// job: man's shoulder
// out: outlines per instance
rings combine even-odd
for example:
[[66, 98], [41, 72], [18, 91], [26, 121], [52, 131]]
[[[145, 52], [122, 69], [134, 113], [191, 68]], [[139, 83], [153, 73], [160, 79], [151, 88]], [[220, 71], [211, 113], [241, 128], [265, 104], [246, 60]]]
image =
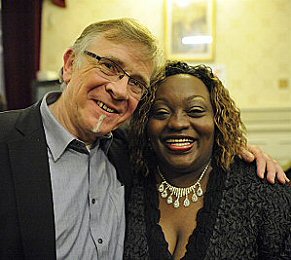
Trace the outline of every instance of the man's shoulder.
[[19, 116], [22, 112], [24, 110], [11, 110], [9, 111], [1, 112], [0, 115], [0, 140], [1, 140], [12, 133], [18, 118], [19, 118]]
[[19, 122], [23, 122], [24, 126], [26, 123], [29, 127], [30, 122], [25, 122], [28, 117], [37, 110], [37, 106], [35, 103], [35, 105], [28, 107], [24, 109], [12, 110], [5, 111], [0, 113], [0, 139], [1, 143], [4, 140], [8, 139], [14, 134], [16, 130], [16, 126]]
[[2, 112], [0, 112], [0, 123], [5, 123], [11, 121], [15, 121], [20, 113], [24, 110], [22, 109], [18, 109], [20, 110], [10, 110]]

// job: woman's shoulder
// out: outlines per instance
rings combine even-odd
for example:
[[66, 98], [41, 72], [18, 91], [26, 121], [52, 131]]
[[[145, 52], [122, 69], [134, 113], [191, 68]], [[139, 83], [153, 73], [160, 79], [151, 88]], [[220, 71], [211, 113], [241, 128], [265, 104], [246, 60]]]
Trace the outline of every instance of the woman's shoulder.
[[291, 207], [291, 186], [288, 184], [283, 185], [277, 182], [274, 184], [270, 184], [266, 179], [262, 179], [258, 177], [257, 172], [256, 162], [248, 163], [244, 161], [239, 158], [235, 158], [235, 160], [229, 172], [227, 173], [228, 177], [226, 182], [226, 186], [230, 187], [234, 187], [240, 191], [249, 195], [252, 194], [254, 198], [256, 196], [261, 200], [268, 202], [280, 202], [285, 203]]
[[[221, 248], [226, 248], [220, 251], [226, 254], [228, 259], [238, 258], [239, 255], [244, 256], [257, 254], [263, 259], [268, 259], [271, 255], [279, 259], [282, 255], [290, 257], [291, 253], [290, 249], [291, 235], [291, 187], [286, 185], [277, 184], [271, 184], [266, 181], [259, 178], [256, 173], [256, 163], [247, 163], [237, 158], [236, 159], [228, 172], [217, 172], [226, 175], [224, 185], [222, 192], [222, 199], [219, 208], [218, 217], [212, 239], [213, 243], [211, 248], [215, 248], [219, 244]], [[257, 244], [257, 248], [252, 246]], [[214, 250], [211, 254], [215, 254]]]

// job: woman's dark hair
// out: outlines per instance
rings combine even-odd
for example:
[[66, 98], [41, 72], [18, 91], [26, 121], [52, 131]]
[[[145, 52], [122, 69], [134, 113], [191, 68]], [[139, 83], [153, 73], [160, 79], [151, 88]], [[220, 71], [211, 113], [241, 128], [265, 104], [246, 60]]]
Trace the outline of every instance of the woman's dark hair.
[[157, 90], [162, 82], [169, 76], [180, 74], [187, 74], [199, 78], [206, 86], [210, 94], [210, 99], [214, 114], [215, 130], [215, 134], [212, 161], [227, 170], [228, 170], [234, 159], [235, 155], [239, 154], [242, 148], [245, 148], [247, 141], [245, 135], [245, 128], [240, 117], [240, 112], [231, 98], [228, 91], [223, 85], [221, 81], [213, 73], [210, 67], [203, 65], [191, 66], [184, 62], [176, 61], [169, 61], [158, 73], [153, 79], [151, 85], [149, 93], [145, 98], [141, 100], [130, 122], [130, 134], [129, 132], [130, 141], [131, 159], [134, 171], [146, 175], [155, 169], [156, 165], [154, 153], [150, 146], [147, 135], [147, 127], [150, 116], [151, 107], [154, 101]]

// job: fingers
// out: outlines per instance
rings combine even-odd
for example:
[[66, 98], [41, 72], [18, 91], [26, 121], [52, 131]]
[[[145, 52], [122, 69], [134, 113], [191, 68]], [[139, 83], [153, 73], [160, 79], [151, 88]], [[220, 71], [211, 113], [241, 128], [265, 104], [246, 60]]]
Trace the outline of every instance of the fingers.
[[[257, 174], [262, 180], [265, 176], [265, 174], [268, 163], [268, 158], [262, 154], [257, 154], [259, 155], [255, 155], [256, 159], [257, 169]], [[272, 164], [269, 164], [270, 177], [268, 178], [272, 179], [274, 175], [274, 169], [272, 169]]]
[[266, 177], [269, 183], [270, 183], [274, 184], [275, 182], [277, 171], [277, 167], [275, 161], [270, 159], [269, 157], [266, 163], [266, 172], [267, 176]]
[[277, 161], [274, 161], [275, 164], [276, 162], [276, 177], [279, 183], [284, 184], [290, 182], [290, 181], [286, 175], [282, 168]]
[[253, 145], [249, 145], [248, 144], [247, 149], [242, 149], [241, 154], [242, 159], [243, 159], [248, 162], [252, 162], [255, 158], [257, 167], [257, 173], [258, 177], [262, 179], [266, 177], [266, 178], [268, 182], [273, 184], [277, 181], [282, 184], [285, 184], [286, 182], [290, 182], [290, 181], [283, 170], [279, 163], [270, 156], [261, 150], [260, 147]]
[[[249, 162], [249, 163], [254, 161], [255, 157], [250, 151], [244, 148], [242, 148], [241, 151], [240, 157], [247, 162]], [[249, 145], [248, 148], [249, 150]]]
[[[257, 175], [261, 178], [263, 179], [265, 177], [265, 173], [267, 166], [267, 162], [272, 159], [257, 146], [252, 145], [248, 145], [248, 149], [253, 155], [257, 165]], [[272, 169], [272, 164], [269, 164], [269, 168], [271, 172], [271, 175], [274, 174], [274, 169]]]
[[269, 155], [265, 154], [264, 153], [262, 158], [264, 158], [265, 162], [257, 162], [258, 173], [257, 173], [260, 178], [264, 178], [265, 174], [268, 182], [274, 184], [276, 181], [282, 184], [284, 184], [290, 181], [283, 170], [279, 163], [275, 160], [272, 159]]
[[268, 181], [268, 182], [273, 184], [277, 181], [282, 184], [286, 184], [285, 183], [290, 181], [287, 177], [285, 173], [280, 165], [277, 161], [272, 159], [269, 155], [265, 153], [257, 146], [252, 145], [248, 145], [248, 150], [253, 153], [254, 156], [256, 160], [257, 166], [257, 174], [262, 180], [265, 176]]
[[[273, 173], [274, 177], [270, 175], [270, 179], [272, 179], [273, 183], [277, 180], [279, 183], [284, 184], [290, 182], [290, 181], [283, 170], [279, 163], [277, 161], [273, 160], [272, 164], [274, 164], [275, 170], [274, 175]], [[269, 182], [269, 169], [267, 164], [267, 179]], [[271, 168], [273, 167], [272, 165]]]

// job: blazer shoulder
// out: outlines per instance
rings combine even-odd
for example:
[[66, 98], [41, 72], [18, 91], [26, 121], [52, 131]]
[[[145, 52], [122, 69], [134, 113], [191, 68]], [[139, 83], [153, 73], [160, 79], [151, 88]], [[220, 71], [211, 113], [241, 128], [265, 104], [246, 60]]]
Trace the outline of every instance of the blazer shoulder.
[[8, 111], [2, 112], [0, 114], [0, 139], [1, 141], [9, 137], [14, 131], [16, 122], [19, 117], [19, 115], [24, 111], [22, 110], [10, 110], [12, 111]]
[[10, 140], [11, 138], [19, 133], [17, 130], [18, 126], [20, 126], [20, 128], [30, 128], [32, 124], [37, 124], [41, 121], [40, 117], [41, 118], [39, 109], [40, 103], [37, 103], [33, 105], [24, 109], [13, 110], [5, 111], [0, 113], [0, 142], [5, 142], [6, 140]]

